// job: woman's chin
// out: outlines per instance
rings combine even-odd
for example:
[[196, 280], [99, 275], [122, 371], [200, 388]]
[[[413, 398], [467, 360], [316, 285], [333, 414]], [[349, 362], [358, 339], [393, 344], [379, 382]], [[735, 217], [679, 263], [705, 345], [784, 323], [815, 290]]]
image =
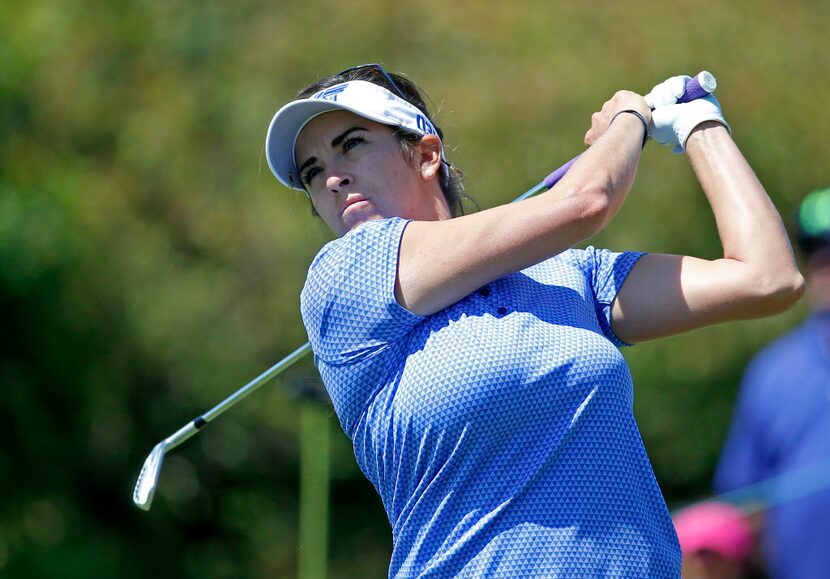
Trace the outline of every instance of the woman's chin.
[[362, 211], [356, 205], [363, 205], [362, 202], [348, 208], [344, 213], [341, 220], [344, 228], [344, 233], [349, 231], [368, 221], [385, 218], [374, 211]]

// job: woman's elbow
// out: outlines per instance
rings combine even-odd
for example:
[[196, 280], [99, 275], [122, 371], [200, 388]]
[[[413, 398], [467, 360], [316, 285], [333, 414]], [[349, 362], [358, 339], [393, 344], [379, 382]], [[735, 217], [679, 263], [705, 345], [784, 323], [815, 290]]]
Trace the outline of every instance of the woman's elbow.
[[759, 284], [760, 291], [758, 296], [760, 315], [772, 315], [780, 313], [792, 307], [805, 293], [805, 278], [796, 268], [793, 272], [780, 272]]
[[584, 238], [588, 238], [594, 236], [602, 230], [611, 218], [611, 206], [609, 200], [609, 193], [605, 188], [597, 186], [598, 187], [586, 187], [579, 190], [574, 196], [576, 205], [577, 217], [579, 224], [583, 228]]

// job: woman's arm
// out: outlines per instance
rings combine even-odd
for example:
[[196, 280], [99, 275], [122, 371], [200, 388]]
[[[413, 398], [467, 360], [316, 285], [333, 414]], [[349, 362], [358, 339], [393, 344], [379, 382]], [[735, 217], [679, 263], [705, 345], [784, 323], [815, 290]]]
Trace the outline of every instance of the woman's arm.
[[[438, 311], [465, 297], [483, 285], [542, 261], [596, 234], [611, 220], [622, 204], [634, 180], [645, 129], [641, 120], [632, 114], [621, 114], [608, 126], [615, 113], [628, 109], [637, 110], [649, 121], [650, 110], [641, 96], [631, 92], [621, 91], [604, 104], [602, 110], [592, 116], [592, 128], [586, 133], [585, 142], [590, 147], [556, 186], [537, 197], [448, 220], [410, 222], [402, 236], [396, 290], [398, 302], [412, 312], [425, 315]], [[505, 173], [512, 168], [505, 165]]]
[[765, 316], [780, 312], [792, 305], [803, 293], [804, 281], [799, 271], [781, 218], [766, 192], [724, 126], [714, 122], [706, 122], [694, 129], [686, 144], [687, 155], [712, 208], [723, 249], [723, 258], [711, 261], [685, 256], [653, 254], [645, 256], [635, 265], [622, 287], [612, 308], [612, 328], [620, 339], [631, 343], [674, 334], [719, 322]]

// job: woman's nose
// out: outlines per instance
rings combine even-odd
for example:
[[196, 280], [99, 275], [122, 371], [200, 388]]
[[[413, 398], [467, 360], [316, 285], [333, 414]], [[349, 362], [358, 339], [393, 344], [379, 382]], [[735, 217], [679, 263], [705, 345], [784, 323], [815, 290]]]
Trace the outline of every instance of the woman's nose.
[[340, 193], [346, 187], [350, 184], [352, 180], [351, 176], [342, 174], [331, 174], [327, 179], [327, 187], [331, 192], [336, 193]]

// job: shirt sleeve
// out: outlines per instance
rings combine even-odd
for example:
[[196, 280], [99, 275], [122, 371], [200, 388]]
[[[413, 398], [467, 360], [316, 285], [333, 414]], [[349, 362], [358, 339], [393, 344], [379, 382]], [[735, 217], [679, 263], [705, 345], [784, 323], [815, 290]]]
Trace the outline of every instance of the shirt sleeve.
[[362, 360], [405, 335], [423, 318], [410, 312], [398, 304], [394, 292], [396, 280], [400, 240], [408, 221], [396, 218], [368, 222], [324, 247], [312, 262], [301, 296], [301, 312], [314, 353], [319, 359], [332, 364], [346, 364]]
[[406, 348], [406, 335], [424, 318], [410, 312], [398, 304], [395, 297], [395, 290], [400, 240], [408, 221], [397, 218], [369, 221], [324, 247], [312, 262], [301, 296], [301, 311], [320, 375], [326, 387], [344, 431], [350, 438], [375, 395], [399, 370]]
[[583, 250], [572, 250], [571, 254], [576, 260], [576, 265], [582, 270], [590, 284], [593, 293], [596, 315], [604, 335], [618, 347], [631, 345], [619, 339], [613, 332], [611, 322], [612, 304], [623, 284], [636, 263], [646, 253], [640, 252], [615, 252], [605, 249], [598, 249], [590, 246]]

